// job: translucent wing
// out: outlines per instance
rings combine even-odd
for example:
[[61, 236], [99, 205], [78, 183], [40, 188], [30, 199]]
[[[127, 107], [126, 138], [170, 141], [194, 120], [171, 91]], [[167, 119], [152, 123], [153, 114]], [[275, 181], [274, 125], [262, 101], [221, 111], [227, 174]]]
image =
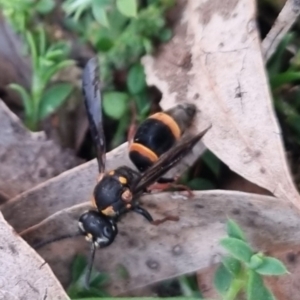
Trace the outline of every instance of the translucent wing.
[[82, 88], [84, 97], [84, 101], [87, 113], [91, 135], [96, 148], [96, 155], [98, 162], [99, 173], [103, 173], [105, 170], [105, 162], [106, 148], [105, 139], [102, 122], [103, 122], [102, 111], [102, 104], [99, 75], [99, 68], [96, 56], [88, 61], [84, 69], [82, 77]]

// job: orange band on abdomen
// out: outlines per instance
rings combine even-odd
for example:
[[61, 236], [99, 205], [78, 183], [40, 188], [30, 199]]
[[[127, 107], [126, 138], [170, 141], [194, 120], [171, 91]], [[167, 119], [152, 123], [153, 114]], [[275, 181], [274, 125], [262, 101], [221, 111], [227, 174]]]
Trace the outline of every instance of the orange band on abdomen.
[[130, 151], [135, 151], [139, 153], [143, 156], [148, 158], [151, 162], [156, 162], [158, 159], [158, 157], [153, 151], [146, 147], [141, 144], [137, 143], [132, 143], [130, 147]]
[[155, 114], [149, 117], [160, 121], [166, 125], [171, 130], [173, 134], [177, 141], [179, 139], [181, 135], [181, 131], [178, 125], [172, 117], [167, 114], [163, 112], [158, 112], [160, 113], [155, 113]]

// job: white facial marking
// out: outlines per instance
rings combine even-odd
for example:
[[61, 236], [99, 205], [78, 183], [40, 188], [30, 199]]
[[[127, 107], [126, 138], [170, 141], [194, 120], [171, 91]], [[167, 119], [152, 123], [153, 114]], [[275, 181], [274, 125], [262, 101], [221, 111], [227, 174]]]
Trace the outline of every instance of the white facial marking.
[[108, 239], [104, 237], [100, 238], [97, 238], [95, 243], [99, 244], [99, 245], [103, 242], [108, 242]]
[[83, 226], [83, 223], [82, 222], [78, 222], [78, 225], [82, 232], [85, 232], [85, 230]]

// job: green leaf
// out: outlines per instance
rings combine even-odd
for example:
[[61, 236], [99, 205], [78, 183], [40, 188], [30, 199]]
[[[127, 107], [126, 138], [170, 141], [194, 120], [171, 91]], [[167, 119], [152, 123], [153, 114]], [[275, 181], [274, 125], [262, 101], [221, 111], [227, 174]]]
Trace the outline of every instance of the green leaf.
[[128, 22], [129, 18], [124, 15], [121, 13], [116, 9], [115, 9], [111, 11], [110, 12], [108, 16], [110, 27], [110, 37], [117, 37], [123, 32], [125, 27]]
[[133, 95], [139, 94], [140, 93], [145, 89], [146, 85], [145, 75], [143, 66], [139, 63], [135, 64], [130, 68], [130, 69], [127, 76], [127, 85], [129, 92]]
[[37, 4], [36, 6], [36, 10], [41, 14], [47, 14], [51, 12], [54, 9], [55, 5], [55, 1], [53, 0], [40, 0]]
[[109, 281], [109, 277], [108, 274], [101, 273], [97, 273], [99, 274], [96, 274], [94, 278], [91, 279], [90, 284], [91, 287], [95, 287], [96, 288], [102, 285], [103, 285]]
[[232, 282], [233, 278], [233, 277], [231, 274], [223, 264], [221, 263], [216, 272], [214, 278], [214, 285], [217, 290], [220, 294], [224, 296], [228, 290]]
[[215, 189], [216, 187], [211, 181], [203, 178], [195, 178], [191, 180], [187, 183], [187, 184], [190, 189], [195, 190], [208, 190]]
[[32, 113], [32, 105], [31, 99], [29, 94], [25, 89], [25, 88], [17, 84], [10, 84], [9, 87], [10, 88], [18, 92], [20, 95], [22, 99], [25, 110], [25, 115], [29, 117]]
[[38, 70], [38, 57], [37, 50], [36, 46], [35, 41], [31, 32], [30, 31], [26, 31], [25, 35], [26, 37], [27, 43], [29, 47], [30, 51], [31, 58], [32, 62], [33, 72], [37, 72]]
[[264, 258], [264, 255], [261, 253], [258, 253], [254, 254], [251, 258], [249, 263], [248, 266], [250, 269], [255, 269], [259, 267], [263, 262]]
[[87, 262], [84, 256], [82, 255], [77, 255], [74, 260], [71, 267], [72, 282], [76, 282], [81, 276], [84, 272], [87, 264]]
[[236, 277], [237, 277], [241, 270], [241, 268], [242, 266], [240, 261], [232, 257], [228, 256], [222, 258], [222, 262], [224, 266], [230, 273]]
[[271, 257], [263, 257], [263, 259], [262, 263], [254, 270], [258, 273], [262, 275], [282, 275], [288, 273], [288, 271], [283, 263], [279, 260], [275, 258]]
[[239, 260], [244, 262], [249, 263], [252, 255], [254, 254], [251, 248], [245, 242], [235, 238], [228, 237], [221, 240], [220, 243], [232, 256]]
[[152, 53], [154, 48], [152, 44], [152, 41], [151, 40], [147, 38], [143, 38], [142, 43], [143, 41], [143, 45], [147, 54], [151, 54]]
[[243, 241], [246, 241], [246, 237], [244, 233], [237, 223], [234, 220], [230, 219], [227, 222], [226, 226], [227, 228], [227, 232], [228, 236], [234, 238], [239, 239]]
[[216, 177], [217, 177], [220, 175], [221, 167], [221, 162], [213, 153], [208, 150], [207, 150], [202, 157], [202, 159], [204, 162], [206, 164]]
[[124, 15], [130, 17], [136, 17], [137, 15], [137, 0], [118, 0], [116, 1], [117, 9]]
[[101, 6], [101, 1], [94, 1], [92, 4], [92, 12], [95, 19], [99, 24], [108, 28], [109, 27], [109, 23], [106, 10], [105, 7], [104, 8], [102, 4]]
[[121, 118], [122, 116], [126, 111], [128, 107], [128, 105], [129, 95], [125, 93], [119, 92], [106, 92], [103, 97], [103, 109], [106, 114], [107, 115], [112, 118], [117, 120]]
[[168, 28], [163, 29], [159, 34], [159, 37], [162, 42], [166, 42], [170, 40], [172, 37], [172, 30]]
[[294, 71], [285, 71], [287, 72], [280, 73], [276, 75], [272, 76], [270, 76], [270, 84], [272, 89], [275, 89], [282, 86], [282, 85], [291, 83], [296, 81], [300, 81], [300, 72]]
[[151, 106], [151, 101], [149, 95], [149, 94], [146, 89], [142, 91], [143, 92], [134, 96], [134, 100], [138, 111], [137, 120], [138, 122], [142, 122], [149, 114], [149, 113]]
[[273, 55], [269, 60], [267, 66], [268, 71], [271, 77], [272, 76], [277, 74], [281, 71], [280, 70], [283, 60], [283, 55], [287, 46], [290, 44], [295, 37], [295, 34], [293, 33], [289, 33], [285, 35], [282, 40], [278, 46], [276, 51]]
[[246, 295], [247, 293], [247, 300], [259, 300], [257, 299], [266, 300], [276, 300], [275, 298], [270, 291], [270, 290], [265, 287], [262, 277], [254, 271], [249, 269], [248, 273], [247, 290]]
[[55, 49], [57, 50], [47, 51], [45, 57], [48, 60], [53, 60], [63, 55], [65, 54], [63, 53], [65, 53], [63, 49]]
[[74, 61], [72, 60], [65, 60], [55, 65], [50, 68], [47, 69], [47, 70], [43, 75], [42, 79], [44, 83], [48, 83], [55, 74], [62, 69], [69, 66], [74, 65]]
[[40, 25], [38, 28], [38, 32], [39, 40], [38, 38], [39, 43], [38, 41], [39, 51], [39, 56], [43, 55], [45, 53], [46, 49], [46, 36], [45, 31]]
[[59, 108], [67, 98], [71, 92], [73, 88], [72, 84], [66, 83], [60, 83], [62, 84], [57, 84], [53, 86], [47, 90], [46, 91], [41, 100], [39, 108], [39, 120], [41, 120], [45, 118], [55, 111], [55, 110]]
[[106, 37], [101, 37], [103, 38], [98, 39], [96, 43], [96, 46], [97, 50], [102, 51], [100, 52], [105, 52], [109, 51], [112, 47], [113, 46], [113, 42], [110, 38]]

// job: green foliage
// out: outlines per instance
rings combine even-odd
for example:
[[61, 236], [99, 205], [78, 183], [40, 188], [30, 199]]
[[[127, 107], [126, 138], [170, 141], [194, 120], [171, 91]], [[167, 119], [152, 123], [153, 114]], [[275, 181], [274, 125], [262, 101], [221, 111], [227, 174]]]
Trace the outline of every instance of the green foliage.
[[60, 83], [62, 84], [57, 84], [51, 87], [45, 91], [43, 97], [42, 95], [41, 101], [39, 107], [39, 119], [43, 119], [45, 118], [56, 110], [67, 98], [70, 94], [72, 90], [72, 86], [68, 83]]
[[146, 82], [144, 70], [143, 66], [141, 64], [137, 63], [138, 64], [134, 64], [129, 70], [127, 77], [127, 87], [129, 92], [133, 95], [135, 95], [139, 94], [145, 90], [146, 86]]
[[137, 0], [116, 0], [116, 6], [119, 11], [120, 12], [124, 15], [128, 17], [136, 17], [137, 15]]
[[227, 232], [229, 236], [240, 240], [242, 241], [246, 241], [246, 238], [244, 233], [236, 223], [232, 220], [228, 220], [227, 225]]
[[284, 265], [278, 260], [274, 258], [266, 256], [262, 253], [255, 253], [247, 241], [244, 233], [237, 223], [230, 219], [227, 223], [227, 231], [228, 237], [222, 239], [220, 243], [227, 251], [230, 255], [223, 258], [222, 261], [215, 274], [214, 283], [215, 287], [223, 298], [223, 300], [234, 300], [240, 292], [244, 292], [247, 300], [254, 300], [258, 299], [275, 300], [275, 299], [270, 290], [265, 286], [261, 275], [277, 276], [287, 274], [288, 272]]
[[252, 270], [249, 270], [248, 272], [247, 293], [247, 300], [255, 300], [259, 299], [270, 300], [275, 300], [275, 298], [270, 291], [264, 284], [262, 277], [259, 274]]
[[182, 275], [184, 276], [180, 276], [178, 279], [179, 284], [182, 295], [186, 297], [186, 299], [196, 298], [199, 299], [203, 299], [202, 296], [201, 292], [199, 290], [197, 281], [195, 277], [196, 276], [192, 276]]
[[37, 14], [46, 14], [50, 12], [54, 9], [55, 4], [55, 0], [37, 0], [39, 1], [33, 0], [0, 0], [0, 7], [3, 13], [3, 14], [10, 23], [14, 30], [21, 33], [27, 28], [32, 21], [33, 17]]
[[85, 277], [87, 269], [87, 264], [86, 259], [82, 256], [77, 256], [73, 262], [71, 270], [72, 272], [72, 281], [70, 285], [67, 290], [68, 295], [72, 299], [79, 299], [77, 298], [85, 299], [91, 297], [109, 297], [109, 295], [104, 289], [105, 284], [108, 282], [108, 275], [92, 271], [90, 285], [89, 290], [85, 286]]
[[125, 93], [119, 92], [105, 92], [103, 96], [103, 109], [106, 114], [112, 118], [117, 120], [121, 118], [124, 114], [126, 111], [128, 107], [129, 95]]
[[207, 150], [201, 157], [204, 162], [209, 168], [216, 177], [218, 177], [220, 176], [221, 166], [221, 162], [213, 153], [208, 150]]
[[217, 270], [215, 274], [214, 281], [214, 285], [217, 291], [223, 296], [225, 296], [231, 285], [233, 280], [233, 276], [232, 275], [229, 271], [224, 264], [221, 264]]
[[66, 59], [69, 50], [64, 43], [55, 43], [47, 46], [45, 31], [41, 28], [38, 28], [35, 36], [31, 31], [26, 31], [25, 34], [28, 50], [31, 58], [32, 68], [32, 78], [30, 91], [26, 91], [22, 86], [15, 84], [11, 84], [10, 87], [18, 92], [22, 98], [25, 110], [25, 124], [32, 130], [36, 130], [39, 122], [55, 111], [58, 107], [62, 105], [72, 91], [72, 86], [68, 83], [55, 84], [50, 87], [48, 87], [53, 77], [64, 68], [73, 64], [73, 61]]
[[234, 238], [229, 237], [221, 240], [220, 243], [233, 257], [241, 261], [246, 263], [250, 262], [251, 257], [253, 253], [250, 247], [243, 241], [236, 238]]
[[[268, 71], [270, 84], [272, 89], [275, 107], [280, 121], [283, 122], [283, 129], [289, 133], [289, 134], [285, 136], [285, 141], [294, 148], [298, 149], [300, 145], [300, 128], [299, 124], [300, 118], [300, 109], [299, 105], [300, 95], [299, 83], [300, 79], [300, 54], [297, 38], [295, 33], [289, 33], [283, 38], [276, 51], [267, 64], [267, 69]], [[294, 53], [287, 49], [289, 49], [294, 47], [298, 50]]]
[[203, 178], [194, 178], [189, 181], [188, 181], [186, 185], [192, 190], [211, 190], [216, 188], [215, 184], [211, 181]]

